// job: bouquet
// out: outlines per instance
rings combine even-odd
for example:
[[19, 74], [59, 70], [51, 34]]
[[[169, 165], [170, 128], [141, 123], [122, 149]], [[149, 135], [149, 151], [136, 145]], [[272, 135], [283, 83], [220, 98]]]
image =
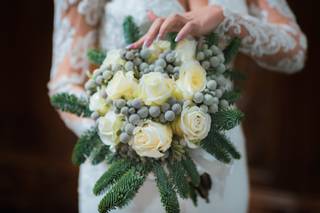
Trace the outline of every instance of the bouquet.
[[[105, 161], [110, 165], [108, 169], [95, 184], [93, 191], [96, 195], [104, 194], [98, 208], [100, 212], [107, 212], [116, 208], [122, 208], [132, 200], [150, 173], [154, 174], [164, 208], [168, 212], [179, 212], [179, 205], [177, 195], [185, 199], [191, 198], [196, 206], [198, 195], [208, 200], [208, 192], [211, 187], [210, 175], [206, 173], [200, 176], [190, 154], [193, 149], [203, 149], [224, 163], [229, 163], [234, 159], [240, 159], [240, 154], [225, 135], [225, 131], [229, 130], [238, 125], [244, 114], [233, 106], [240, 94], [230, 86], [235, 72], [230, 69], [229, 64], [237, 52], [240, 42], [236, 37], [223, 50], [218, 46], [219, 36], [213, 33], [198, 40], [187, 39], [174, 43], [174, 34], [169, 34], [168, 39], [154, 42], [150, 48], [110, 50], [106, 53], [94, 50], [89, 52], [89, 58], [98, 67], [93, 73], [88, 75], [89, 79], [85, 84], [85, 88], [88, 98], [84, 99], [65, 93], [57, 94], [51, 97], [52, 105], [58, 109], [73, 113], [79, 116], [90, 117], [96, 121], [96, 125], [80, 137], [74, 148], [72, 159], [75, 164], [79, 165], [88, 159], [93, 165]], [[138, 29], [131, 17], [127, 17], [123, 25], [126, 40], [129, 44], [139, 37]]]

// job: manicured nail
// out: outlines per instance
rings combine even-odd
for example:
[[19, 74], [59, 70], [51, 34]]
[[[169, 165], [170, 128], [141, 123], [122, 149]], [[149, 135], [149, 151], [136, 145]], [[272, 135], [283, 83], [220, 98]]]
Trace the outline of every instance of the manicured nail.
[[129, 49], [134, 48], [134, 44], [129, 44], [131, 45], [127, 45], [126, 48], [127, 49]]
[[155, 41], [157, 41], [161, 40], [161, 37], [163, 37], [159, 34], [158, 34]]
[[177, 42], [181, 41], [180, 40], [180, 37], [178, 36], [177, 35], [174, 41]]
[[147, 48], [147, 41], [144, 41], [142, 48], [143, 49]]

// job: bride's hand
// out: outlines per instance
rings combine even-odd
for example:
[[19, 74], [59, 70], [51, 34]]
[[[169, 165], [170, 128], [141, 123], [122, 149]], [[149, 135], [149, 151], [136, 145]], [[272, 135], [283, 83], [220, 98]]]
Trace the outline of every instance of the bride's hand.
[[189, 35], [195, 36], [199, 36], [204, 35], [210, 32], [216, 28], [224, 19], [223, 10], [220, 6], [215, 5], [211, 6], [207, 6], [194, 11], [187, 12], [183, 14], [176, 14], [172, 15], [167, 18], [158, 17], [151, 11], [148, 12], [148, 17], [153, 23], [148, 32], [141, 38], [136, 42], [130, 45], [129, 44], [129, 48], [138, 48], [143, 45], [150, 46], [154, 40], [158, 38], [160, 39], [164, 38], [167, 33], [172, 32], [178, 32], [175, 40], [178, 41], [183, 39]]

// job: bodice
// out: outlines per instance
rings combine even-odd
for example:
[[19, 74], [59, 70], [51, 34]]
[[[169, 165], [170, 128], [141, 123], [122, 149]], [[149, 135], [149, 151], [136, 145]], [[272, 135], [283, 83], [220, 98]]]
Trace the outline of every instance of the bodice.
[[[147, 10], [153, 10], [157, 16], [165, 17], [175, 13], [181, 13], [185, 11], [183, 7], [178, 0], [113, 0], [105, 5], [105, 11], [100, 30], [100, 46], [104, 49], [110, 49], [122, 47], [125, 45], [122, 29], [122, 23], [125, 17], [129, 15], [133, 16], [135, 21], [138, 25], [143, 34], [147, 29], [150, 24], [147, 17]], [[209, 0], [209, 4], [218, 4], [233, 11], [246, 14], [247, 12], [247, 6], [245, 0]]]

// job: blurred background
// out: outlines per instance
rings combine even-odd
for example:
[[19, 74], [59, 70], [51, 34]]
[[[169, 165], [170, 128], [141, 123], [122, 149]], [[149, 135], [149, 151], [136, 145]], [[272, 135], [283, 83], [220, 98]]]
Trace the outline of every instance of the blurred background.
[[[1, 72], [1, 87], [2, 95], [0, 107], [1, 112], [0, 133], [1, 140], [0, 157], [0, 212], [77, 212], [77, 186], [78, 168], [72, 165], [70, 157], [76, 138], [65, 126], [49, 103], [46, 85], [48, 81], [51, 62], [51, 44], [53, 13], [53, 0], [37, 0], [29, 1], [17, 0], [1, 2], [2, 11], [0, 15], [1, 25], [0, 36]], [[313, 0], [290, 0], [289, 3], [296, 14], [299, 22], [309, 41], [309, 55], [305, 69], [300, 73], [289, 76], [261, 69], [248, 59], [242, 56], [237, 62], [239, 69], [246, 71], [248, 79], [243, 85], [245, 95], [239, 103], [240, 107], [247, 115], [243, 125], [246, 134], [251, 188], [250, 212], [320, 212], [320, 145], [319, 124], [320, 118], [319, 85], [320, 73], [318, 69], [318, 52], [320, 35], [318, 23], [319, 1]]]

